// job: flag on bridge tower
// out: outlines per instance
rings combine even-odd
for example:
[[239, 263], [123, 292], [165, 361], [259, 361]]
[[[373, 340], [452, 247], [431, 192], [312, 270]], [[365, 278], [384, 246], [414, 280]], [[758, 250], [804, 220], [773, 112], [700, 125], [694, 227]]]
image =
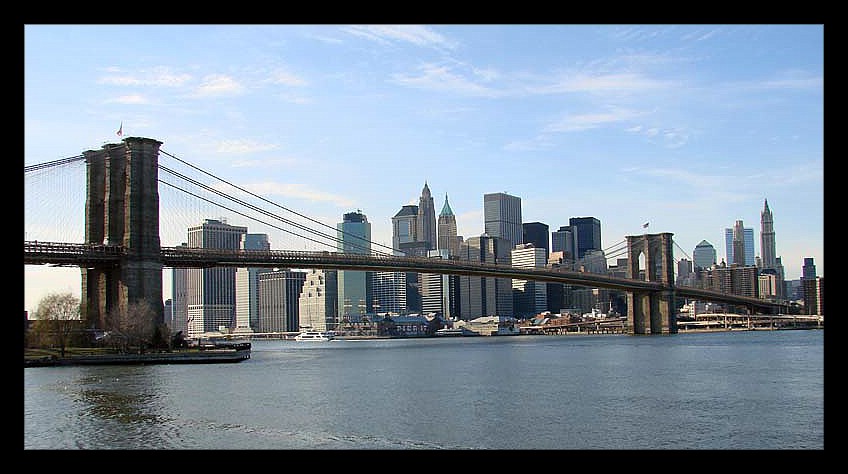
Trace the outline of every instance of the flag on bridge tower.
[[116, 134], [118, 137], [122, 137], [123, 134], [122, 129], [122, 121], [121, 123], [118, 130], [117, 130]]

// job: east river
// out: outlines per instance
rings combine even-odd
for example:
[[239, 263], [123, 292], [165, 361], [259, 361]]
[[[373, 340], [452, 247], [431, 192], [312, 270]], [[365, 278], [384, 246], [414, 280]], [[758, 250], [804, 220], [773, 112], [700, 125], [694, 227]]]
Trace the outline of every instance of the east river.
[[49, 367], [24, 369], [24, 449], [143, 450], [185, 449], [270, 450], [282, 449], [411, 450], [563, 449], [630, 450], [824, 450], [824, 330], [718, 332], [644, 336], [616, 335], [510, 336], [304, 342], [255, 339], [251, 360], [232, 364]]

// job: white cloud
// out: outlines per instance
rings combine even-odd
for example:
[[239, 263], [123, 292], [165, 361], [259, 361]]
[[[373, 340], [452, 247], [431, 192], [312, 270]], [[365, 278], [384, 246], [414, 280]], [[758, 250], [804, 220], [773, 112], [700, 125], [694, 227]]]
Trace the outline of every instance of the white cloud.
[[191, 75], [184, 73], [174, 73], [169, 68], [163, 67], [157, 67], [150, 69], [144, 69], [135, 73], [121, 73], [117, 67], [109, 70], [115, 73], [101, 78], [97, 81], [100, 84], [123, 86], [142, 86], [165, 87], [176, 87], [184, 85], [192, 79]]
[[385, 44], [389, 44], [396, 41], [411, 43], [418, 46], [433, 46], [449, 48], [454, 48], [453, 43], [440, 34], [425, 26], [415, 25], [355, 25], [342, 28], [344, 32], [363, 38]]
[[[447, 66], [428, 63], [419, 67], [420, 74], [414, 75], [397, 74], [393, 75], [393, 80], [398, 84], [415, 88], [451, 92], [468, 95], [476, 96], [495, 97], [503, 94], [495, 90], [476, 83], [467, 78], [455, 73]], [[495, 77], [489, 71], [484, 77], [488, 78]]]
[[237, 81], [231, 77], [218, 74], [213, 74], [205, 77], [200, 85], [195, 92], [195, 96], [202, 97], [233, 95], [239, 95], [244, 91], [244, 87]]
[[608, 124], [630, 120], [643, 114], [635, 111], [619, 108], [612, 108], [609, 112], [578, 114], [570, 115], [559, 121], [548, 125], [544, 128], [543, 132], [570, 132], [581, 131], [600, 127]]
[[150, 102], [145, 96], [138, 94], [131, 94], [129, 95], [125, 95], [106, 101], [109, 103], [116, 103], [128, 105], [134, 105], [149, 104]]

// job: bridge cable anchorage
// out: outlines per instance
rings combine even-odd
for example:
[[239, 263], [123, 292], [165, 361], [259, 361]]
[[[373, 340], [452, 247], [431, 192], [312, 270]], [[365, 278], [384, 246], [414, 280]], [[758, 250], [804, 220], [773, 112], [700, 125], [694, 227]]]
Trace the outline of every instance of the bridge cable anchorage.
[[400, 250], [377, 242], [364, 239], [358, 236], [329, 225], [273, 202], [232, 183], [209, 173], [165, 151], [160, 149], [160, 153], [164, 154], [202, 173], [263, 201], [277, 207], [294, 214], [309, 221], [328, 228], [359, 240], [364, 240], [369, 244], [375, 245], [379, 247], [387, 249], [393, 253]]

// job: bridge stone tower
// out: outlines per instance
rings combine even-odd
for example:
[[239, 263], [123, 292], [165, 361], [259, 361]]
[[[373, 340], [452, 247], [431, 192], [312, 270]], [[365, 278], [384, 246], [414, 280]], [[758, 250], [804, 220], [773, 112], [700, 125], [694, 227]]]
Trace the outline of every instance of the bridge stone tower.
[[85, 228], [85, 242], [97, 244], [120, 245], [126, 248], [128, 254], [118, 266], [82, 268], [82, 312], [88, 326], [100, 329], [106, 328], [106, 317], [113, 311], [124, 311], [130, 303], [147, 301], [155, 311], [157, 325], [164, 322], [164, 311], [162, 299], [162, 270], [159, 225], [158, 158], [160, 142], [149, 138], [129, 137], [117, 144], [106, 144], [100, 150], [84, 151], [87, 169], [87, 186]]
[[[674, 267], [672, 244], [672, 233], [661, 233], [626, 237], [629, 257], [627, 273], [628, 278], [662, 283], [668, 285], [674, 285]], [[677, 333], [677, 323], [675, 313], [675, 294], [673, 290], [659, 291], [631, 291], [627, 297], [627, 324], [632, 334], [666, 334]], [[645, 268], [640, 268], [640, 256], [644, 256]]]

